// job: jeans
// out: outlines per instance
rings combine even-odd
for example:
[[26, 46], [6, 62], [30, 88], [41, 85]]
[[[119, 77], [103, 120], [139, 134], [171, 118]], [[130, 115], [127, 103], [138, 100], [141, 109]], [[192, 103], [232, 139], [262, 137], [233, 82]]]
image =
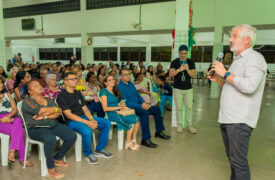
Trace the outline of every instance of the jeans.
[[160, 104], [161, 116], [163, 117], [164, 112], [164, 108], [168, 99], [170, 107], [172, 107], [172, 96], [161, 95], [160, 98], [161, 99]]
[[[75, 121], [70, 121], [68, 124], [69, 127], [73, 130], [81, 134], [82, 136], [82, 140], [84, 156], [86, 157], [94, 153], [91, 147], [92, 141], [92, 129], [84, 123]], [[98, 117], [94, 117], [95, 121], [96, 120], [98, 124], [97, 130], [98, 129], [100, 130], [99, 139], [98, 145], [96, 146], [96, 150], [100, 151], [104, 149], [108, 142], [108, 137], [111, 124], [110, 120]], [[84, 115], [80, 117], [87, 120], [89, 119]]]
[[240, 124], [220, 124], [221, 132], [227, 156], [230, 162], [231, 170], [231, 180], [250, 180], [250, 173], [249, 166], [247, 158], [249, 144], [249, 140], [251, 133], [253, 129], [247, 125], [242, 123]]
[[[29, 135], [31, 139], [39, 141], [44, 142], [44, 150], [46, 158], [47, 168], [52, 170], [55, 166], [54, 159], [58, 160], [62, 160], [65, 154], [69, 149], [75, 142], [77, 137], [75, 133], [69, 128], [63, 124], [57, 123], [55, 127], [51, 128], [29, 128], [28, 131]], [[56, 140], [56, 135], [64, 141], [59, 151], [54, 156], [57, 141]]]
[[97, 114], [97, 117], [105, 117], [105, 113], [102, 107], [102, 105], [99, 101], [97, 104], [94, 100], [92, 102], [91, 100], [91, 104], [90, 102], [87, 106], [93, 116], [94, 112], [98, 113]]
[[161, 116], [160, 108], [159, 108], [155, 106], [150, 106], [152, 107], [148, 110], [147, 111], [141, 108], [134, 108], [136, 113], [140, 118], [140, 122], [142, 131], [142, 138], [143, 140], [148, 139], [152, 138], [151, 137], [149, 125], [149, 115], [153, 115], [154, 117], [155, 122], [156, 132], [160, 132], [164, 130], [165, 130], [163, 123], [163, 119]]

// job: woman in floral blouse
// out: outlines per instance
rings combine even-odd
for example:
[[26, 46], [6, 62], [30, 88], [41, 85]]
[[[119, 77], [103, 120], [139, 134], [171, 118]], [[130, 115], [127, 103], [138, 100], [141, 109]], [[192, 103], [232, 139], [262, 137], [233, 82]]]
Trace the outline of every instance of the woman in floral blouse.
[[48, 74], [46, 77], [47, 86], [44, 89], [42, 93], [42, 96], [47, 97], [53, 100], [55, 100], [60, 92], [62, 91], [62, 87], [59, 85], [57, 85], [57, 81], [56, 76], [55, 74]]

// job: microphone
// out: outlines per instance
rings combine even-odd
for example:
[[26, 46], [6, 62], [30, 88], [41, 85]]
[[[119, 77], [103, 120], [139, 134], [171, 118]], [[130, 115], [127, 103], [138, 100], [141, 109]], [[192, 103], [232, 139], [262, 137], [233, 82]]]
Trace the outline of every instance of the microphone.
[[[216, 61], [222, 62], [224, 55], [224, 54], [225, 53], [222, 52], [218, 53], [218, 57], [217, 55]], [[215, 71], [211, 71], [210, 74], [212, 77], [215, 73]]]

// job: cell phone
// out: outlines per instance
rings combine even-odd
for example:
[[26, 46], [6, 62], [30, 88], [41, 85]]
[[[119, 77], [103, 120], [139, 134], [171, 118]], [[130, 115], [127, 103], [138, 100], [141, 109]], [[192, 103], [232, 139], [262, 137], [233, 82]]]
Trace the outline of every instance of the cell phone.
[[120, 103], [125, 104], [126, 102], [126, 100], [124, 99], [120, 101]]

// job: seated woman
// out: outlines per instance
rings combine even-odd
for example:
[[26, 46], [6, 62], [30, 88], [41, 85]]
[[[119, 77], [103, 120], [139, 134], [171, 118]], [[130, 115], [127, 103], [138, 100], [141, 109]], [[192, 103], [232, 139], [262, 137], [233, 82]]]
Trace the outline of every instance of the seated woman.
[[100, 87], [97, 82], [95, 73], [93, 72], [89, 72], [87, 75], [86, 80], [88, 83], [88, 85], [92, 90], [95, 94], [94, 98], [93, 99], [90, 103], [87, 103], [87, 106], [91, 113], [92, 115], [94, 111], [95, 112], [96, 112], [98, 117], [105, 117], [105, 112], [103, 110], [102, 105], [97, 94], [99, 94], [100, 90], [101, 90]]
[[6, 82], [7, 77], [8, 77], [6, 73], [5, 72], [4, 68], [1, 66], [0, 67], [0, 78], [4, 81], [2, 82]]
[[104, 82], [104, 77], [106, 73], [106, 66], [103, 66], [99, 68], [97, 74], [97, 80], [102, 88], [103, 86], [104, 88], [104, 84], [103, 80]]
[[126, 110], [128, 109], [125, 104], [126, 103], [119, 103], [119, 101], [123, 99], [117, 87], [115, 87], [115, 81], [113, 76], [109, 75], [104, 78], [104, 84], [105, 88], [102, 89], [100, 93], [101, 100], [104, 111], [107, 112], [108, 116], [109, 119], [117, 123], [117, 127], [118, 131], [123, 129], [127, 131], [127, 137], [125, 145], [125, 149], [137, 150], [141, 147], [137, 144], [136, 140], [136, 137], [139, 126], [139, 117], [135, 115], [122, 116], [117, 113], [118, 110]]
[[18, 71], [16, 75], [16, 81], [14, 85], [15, 91], [14, 89], [16, 99], [17, 101], [21, 101], [23, 99], [27, 96], [26, 87], [26, 83], [30, 81], [31, 79], [31, 77], [29, 73], [25, 71]]
[[[22, 118], [16, 116], [18, 111], [15, 103], [13, 99], [9, 93], [7, 93], [7, 91], [4, 86], [4, 83], [2, 79], [0, 79], [0, 129], [0, 133], [10, 135], [11, 139], [10, 146], [10, 152], [8, 158], [9, 162], [15, 162], [15, 151], [18, 151], [19, 159], [21, 165], [25, 164], [24, 163], [25, 145], [25, 132], [23, 128]], [[29, 161], [26, 161], [26, 167], [30, 167], [34, 165]]]
[[10, 78], [11, 79], [7, 80], [7, 85], [6, 83], [7, 88], [11, 95], [14, 91], [14, 84], [16, 80], [16, 75], [18, 71], [18, 68], [16, 66], [12, 68], [11, 71]]
[[153, 106], [157, 104], [157, 103], [154, 98], [151, 92], [150, 91], [150, 84], [148, 84], [148, 81], [144, 81], [143, 76], [143, 74], [139, 73], [138, 73], [135, 78], [135, 84], [136, 88], [144, 100], [145, 102], [149, 103]]
[[57, 81], [56, 74], [47, 74], [46, 79], [47, 85], [44, 89], [42, 93], [42, 96], [47, 97], [54, 101], [57, 97], [60, 92], [62, 91], [62, 87], [59, 85], [57, 85]]
[[[55, 166], [66, 167], [69, 165], [62, 160], [65, 154], [74, 143], [76, 140], [76, 134], [68, 127], [57, 122], [56, 118], [58, 118], [61, 114], [61, 110], [53, 101], [48, 98], [43, 98], [42, 93], [43, 89], [38, 80], [33, 79], [28, 82], [26, 86], [29, 97], [23, 100], [22, 106], [22, 110], [30, 138], [39, 141], [44, 142], [44, 149], [45, 153], [48, 172], [47, 177], [52, 178], [59, 179], [64, 177], [64, 174], [60, 173], [55, 170]], [[56, 136], [60, 137], [63, 141], [63, 143], [60, 150], [54, 155], [56, 146]]]

